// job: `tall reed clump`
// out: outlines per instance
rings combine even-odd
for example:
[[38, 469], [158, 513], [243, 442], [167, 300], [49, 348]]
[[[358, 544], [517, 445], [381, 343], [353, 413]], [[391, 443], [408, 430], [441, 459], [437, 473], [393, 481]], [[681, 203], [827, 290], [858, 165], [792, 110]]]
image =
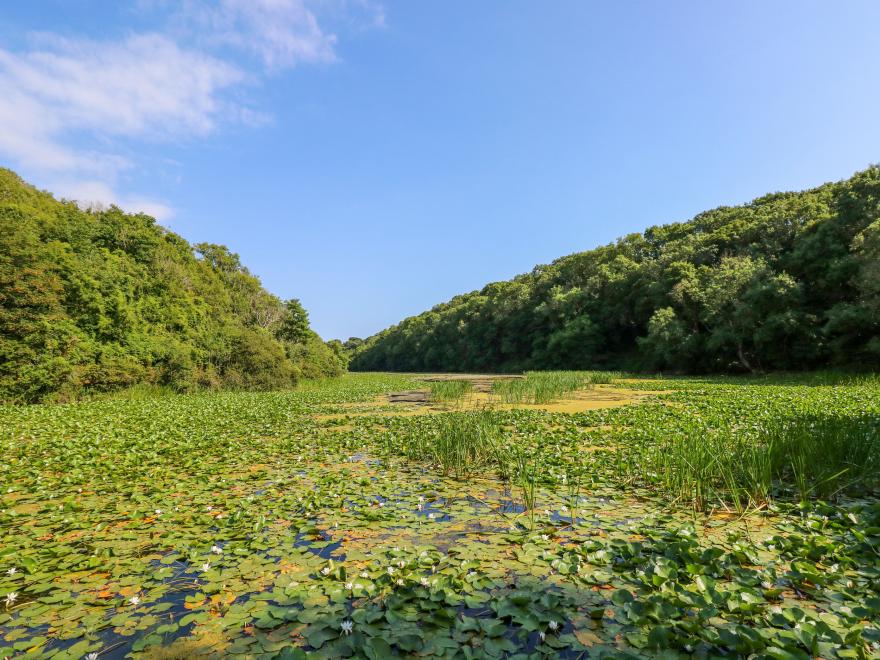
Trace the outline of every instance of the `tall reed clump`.
[[774, 420], [754, 429], [686, 427], [679, 433], [661, 438], [641, 438], [636, 442], [627, 442], [627, 449], [618, 456], [618, 474], [622, 477], [634, 474], [644, 483], [657, 488], [679, 501], [689, 502], [695, 510], [703, 511], [715, 505], [730, 506], [740, 511], [765, 505], [774, 495], [792, 495], [802, 501], [812, 498], [830, 498], [842, 493], [871, 491], [880, 488], [880, 421], [876, 417], [812, 416]]
[[764, 431], [766, 445], [770, 448], [773, 474], [781, 480], [793, 486], [802, 501], [815, 497], [827, 499], [843, 492], [868, 491], [880, 488], [880, 419], [868, 415], [860, 417], [834, 416], [815, 416], [784, 419], [767, 426]]
[[569, 371], [543, 371], [539, 372], [527, 372], [523, 378], [499, 380], [493, 383], [492, 392], [505, 403], [516, 404], [526, 403], [533, 404], [549, 403], [577, 390], [596, 384], [604, 384], [612, 382], [619, 375], [613, 372]]
[[415, 442], [409, 443], [410, 457], [430, 461], [440, 467], [444, 475], [452, 475], [457, 478], [466, 478], [472, 474], [494, 469], [504, 478], [509, 477], [509, 465], [500, 422], [491, 411], [478, 410], [473, 411], [445, 413], [437, 416], [429, 428], [420, 434]]
[[444, 380], [430, 383], [431, 399], [438, 402], [460, 401], [474, 390], [471, 381], [461, 380]]

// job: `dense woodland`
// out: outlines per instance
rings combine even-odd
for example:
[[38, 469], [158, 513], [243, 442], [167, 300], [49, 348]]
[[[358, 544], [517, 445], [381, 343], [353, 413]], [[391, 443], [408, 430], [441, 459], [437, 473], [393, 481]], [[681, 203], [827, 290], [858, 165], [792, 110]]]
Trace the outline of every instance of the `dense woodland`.
[[351, 369], [410, 371], [506, 371], [553, 368], [618, 368], [688, 372], [751, 372], [834, 367], [880, 369], [880, 167], [873, 166], [845, 181], [827, 184], [808, 191], [770, 194], [741, 206], [716, 208], [686, 222], [653, 227], [641, 234], [632, 234], [611, 245], [567, 256], [508, 281], [493, 283], [410, 318], [364, 341], [355, 338], [346, 344], [353, 354]]
[[27, 185], [10, 170], [0, 170], [0, 400], [10, 402], [67, 400], [91, 393], [146, 383], [182, 391], [204, 388], [269, 389], [293, 385], [298, 379], [340, 374], [346, 367], [340, 342], [325, 344], [310, 328], [306, 312], [297, 300], [282, 301], [268, 292], [226, 247], [207, 243], [192, 245], [143, 214], [128, 215], [115, 207], [88, 212]]

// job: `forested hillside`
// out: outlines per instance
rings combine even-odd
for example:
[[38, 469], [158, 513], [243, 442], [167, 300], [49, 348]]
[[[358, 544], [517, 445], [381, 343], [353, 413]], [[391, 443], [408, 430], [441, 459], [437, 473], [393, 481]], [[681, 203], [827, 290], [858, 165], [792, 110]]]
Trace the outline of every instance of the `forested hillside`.
[[158, 225], [150, 216], [126, 214], [117, 208], [88, 212], [27, 185], [10, 170], [0, 170], [0, 401], [19, 402], [72, 399], [85, 393], [148, 383], [184, 390], [222, 387], [264, 389], [293, 385], [297, 379], [337, 374], [344, 369], [341, 347], [329, 347], [310, 329], [307, 314], [297, 300], [283, 302], [268, 292], [226, 247], [212, 244], [192, 244]]
[[354, 351], [352, 370], [393, 370], [496, 371], [555, 368], [598, 368], [663, 369], [683, 372], [795, 370], [834, 366], [880, 369], [880, 167], [873, 166], [848, 180], [801, 192], [769, 194], [743, 206], [718, 208], [701, 214], [690, 221], [654, 227], [604, 247], [567, 256], [508, 281], [489, 284], [481, 290], [462, 295], [373, 336]]

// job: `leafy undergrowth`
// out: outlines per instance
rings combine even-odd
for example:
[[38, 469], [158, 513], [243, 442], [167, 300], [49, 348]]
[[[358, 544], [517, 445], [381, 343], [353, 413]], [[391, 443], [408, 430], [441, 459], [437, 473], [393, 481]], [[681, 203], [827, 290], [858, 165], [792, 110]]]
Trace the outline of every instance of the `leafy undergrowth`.
[[[738, 487], [708, 460], [697, 474], [659, 475], [656, 450], [677, 438], [723, 438], [814, 451], [806, 438], [828, 414], [871, 430], [880, 412], [877, 380], [838, 385], [674, 379], [638, 382], [635, 387], [670, 392], [638, 405], [570, 415], [529, 410], [494, 410], [455, 424], [455, 414], [405, 417], [375, 414], [345, 416], [349, 404], [375, 401], [377, 394], [416, 386], [404, 376], [358, 375], [312, 384], [294, 392], [197, 395], [0, 409], [0, 535], [0, 656], [194, 657], [239, 654], [257, 657], [582, 657], [880, 657], [880, 503], [870, 474], [841, 479], [835, 488], [800, 488], [791, 463], [775, 456], [760, 502], [737, 502]], [[819, 453], [806, 453], [819, 484], [828, 482]], [[853, 447], [870, 457], [877, 438], [868, 434]], [[424, 438], [439, 438], [449, 446], [441, 452]]]

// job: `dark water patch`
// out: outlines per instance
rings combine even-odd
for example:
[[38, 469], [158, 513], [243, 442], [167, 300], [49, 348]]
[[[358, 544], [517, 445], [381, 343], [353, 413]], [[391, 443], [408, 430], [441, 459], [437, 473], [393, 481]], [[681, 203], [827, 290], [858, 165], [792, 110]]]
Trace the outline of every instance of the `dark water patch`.
[[293, 543], [293, 547], [305, 550], [325, 560], [344, 561], [346, 557], [345, 553], [334, 554], [342, 545], [342, 541], [330, 541], [331, 537], [326, 534], [322, 534], [324, 540], [318, 541], [308, 538], [302, 534], [297, 534]]
[[496, 512], [504, 514], [510, 514], [512, 513], [517, 514], [526, 512], [526, 507], [522, 504], [515, 501], [515, 500], [511, 498], [509, 499], [504, 499], [500, 500], [496, 509]]

